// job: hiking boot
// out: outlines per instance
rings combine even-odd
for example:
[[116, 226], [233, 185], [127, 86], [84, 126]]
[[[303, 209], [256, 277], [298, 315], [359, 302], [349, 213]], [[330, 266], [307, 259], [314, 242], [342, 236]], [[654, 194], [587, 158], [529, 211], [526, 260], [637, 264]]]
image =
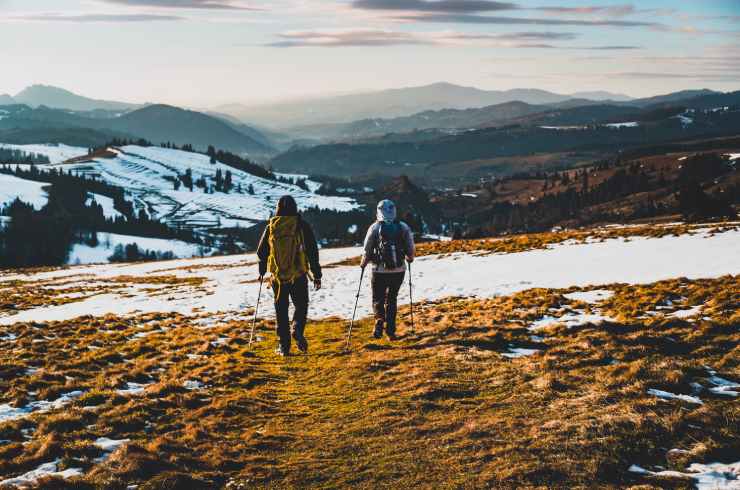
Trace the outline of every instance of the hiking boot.
[[294, 337], [298, 349], [301, 353], [306, 354], [308, 353], [308, 343], [305, 337], [303, 336], [299, 336], [301, 337]]
[[397, 335], [396, 337], [395, 331], [393, 331], [389, 329], [387, 329], [386, 334], [389, 340], [393, 341], [397, 340]]
[[380, 339], [382, 338], [384, 322], [382, 320], [378, 320], [375, 325], [373, 333], [373, 337], [376, 339]]
[[278, 346], [275, 351], [275, 352], [278, 356], [285, 357], [289, 356], [289, 349], [286, 349], [281, 346]]

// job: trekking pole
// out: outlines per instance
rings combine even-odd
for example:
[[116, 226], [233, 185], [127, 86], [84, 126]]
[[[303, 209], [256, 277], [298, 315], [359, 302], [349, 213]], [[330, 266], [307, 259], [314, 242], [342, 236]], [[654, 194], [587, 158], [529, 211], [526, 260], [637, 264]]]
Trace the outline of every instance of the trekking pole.
[[359, 301], [360, 293], [365, 269], [363, 266], [362, 270], [360, 280], [356, 297], [356, 300], [351, 320], [348, 332], [348, 334], [345, 348], [348, 352], [350, 348], [351, 337], [354, 321]]
[[409, 277], [409, 287], [410, 307], [411, 329], [412, 334], [415, 329], [414, 323], [413, 310], [413, 303], [412, 280], [412, 275], [411, 262], [408, 263]]
[[253, 340], [258, 312], [261, 295], [262, 288], [263, 284], [263, 276], [260, 276], [260, 282], [258, 296], [253, 320], [251, 328], [249, 343], [249, 347], [251, 347]]

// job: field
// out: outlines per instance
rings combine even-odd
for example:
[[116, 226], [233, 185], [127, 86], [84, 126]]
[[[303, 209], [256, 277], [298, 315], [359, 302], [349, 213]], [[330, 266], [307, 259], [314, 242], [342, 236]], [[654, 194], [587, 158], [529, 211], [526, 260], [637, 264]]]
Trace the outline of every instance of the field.
[[[360, 270], [350, 264], [357, 249], [322, 251], [322, 262], [339, 264], [326, 269], [326, 289], [313, 294], [309, 356], [275, 357], [269, 294], [263, 297], [256, 345], [247, 345], [257, 287], [253, 255], [129, 265], [79, 267], [2, 274], [0, 354], [0, 482], [59, 488], [294, 488], [298, 487], [547, 488], [599, 487], [610, 488], [733, 488], [740, 473], [740, 329], [739, 232], [734, 224], [666, 227], [665, 232], [622, 227], [536, 237], [525, 247], [520, 236], [504, 246], [459, 241], [425, 246], [424, 256], [414, 263], [414, 329], [408, 306], [402, 306], [402, 338], [397, 342], [369, 340], [371, 321], [367, 316], [358, 323], [349, 353], [343, 348]], [[360, 315], [367, 315], [369, 301], [363, 290]]]

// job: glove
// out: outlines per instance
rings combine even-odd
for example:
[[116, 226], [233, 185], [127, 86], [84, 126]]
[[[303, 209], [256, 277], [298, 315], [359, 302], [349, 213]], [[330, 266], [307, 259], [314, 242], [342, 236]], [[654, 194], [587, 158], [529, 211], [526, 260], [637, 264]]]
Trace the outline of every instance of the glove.
[[407, 257], [406, 259], [409, 264], [413, 262], [414, 262], [414, 257]]
[[321, 289], [322, 285], [322, 283], [321, 279], [316, 279], [315, 278], [314, 283], [315, 288], [317, 291]]

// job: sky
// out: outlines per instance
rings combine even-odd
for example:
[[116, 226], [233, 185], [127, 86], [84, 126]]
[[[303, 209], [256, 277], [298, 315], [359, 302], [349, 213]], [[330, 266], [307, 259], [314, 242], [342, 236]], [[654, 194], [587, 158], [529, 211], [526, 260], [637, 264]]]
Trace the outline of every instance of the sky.
[[34, 83], [58, 86], [90, 97], [141, 103], [157, 102], [207, 108], [229, 103], [260, 104], [278, 100], [422, 85], [443, 81], [492, 90], [539, 88], [561, 93], [601, 90], [641, 97], [690, 88], [708, 88], [726, 91], [740, 89], [740, 0], [644, 0], [637, 2], [586, 0], [137, 0], [0, 0], [0, 93], [14, 94]]

